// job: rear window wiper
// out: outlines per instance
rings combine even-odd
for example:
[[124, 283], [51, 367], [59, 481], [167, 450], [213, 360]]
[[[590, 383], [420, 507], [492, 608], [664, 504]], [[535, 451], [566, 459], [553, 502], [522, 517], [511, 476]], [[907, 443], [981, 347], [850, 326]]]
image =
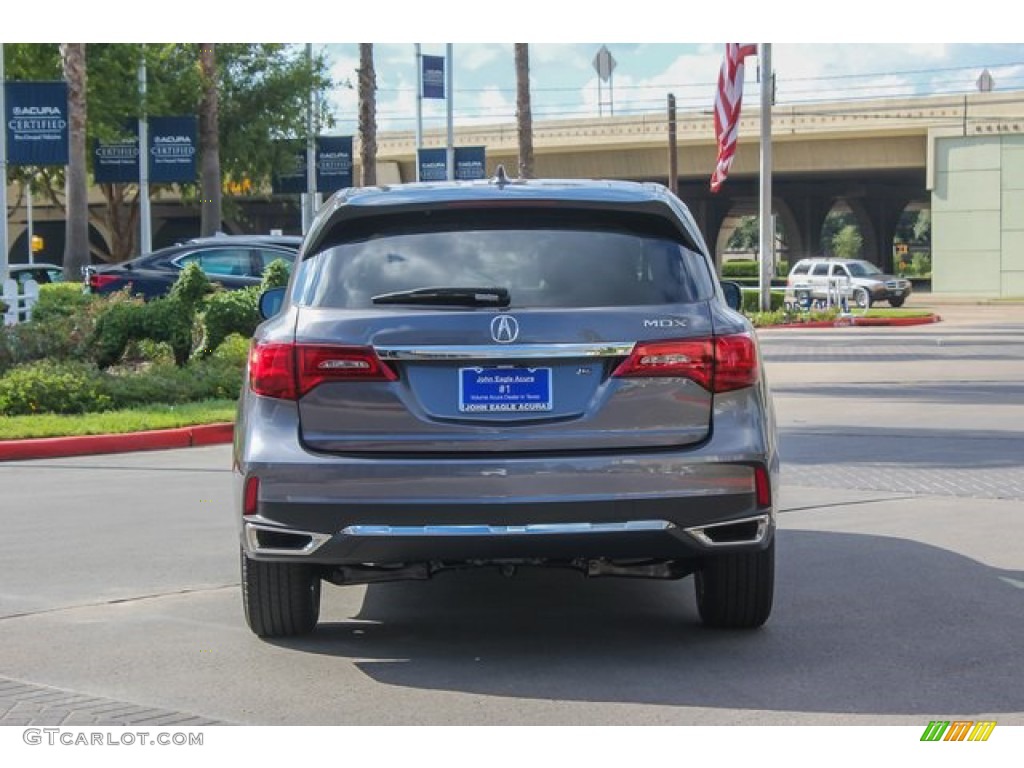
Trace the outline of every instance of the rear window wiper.
[[407, 304], [508, 307], [510, 303], [510, 295], [508, 289], [501, 287], [429, 287], [381, 294], [372, 297], [372, 304]]

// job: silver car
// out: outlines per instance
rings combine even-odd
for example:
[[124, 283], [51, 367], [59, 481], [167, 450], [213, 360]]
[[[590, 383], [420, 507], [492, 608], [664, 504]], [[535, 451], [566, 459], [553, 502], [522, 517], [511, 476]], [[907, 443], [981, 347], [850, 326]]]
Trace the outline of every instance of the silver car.
[[738, 311], [739, 287], [719, 284], [705, 245], [686, 207], [661, 185], [586, 181], [509, 181], [502, 173], [489, 181], [343, 190], [326, 204], [303, 243], [288, 287], [263, 294], [264, 321], [253, 339], [234, 445], [235, 496], [241, 540], [242, 596], [249, 627], [263, 637], [310, 633], [318, 622], [321, 582], [343, 585], [428, 577], [450, 568], [497, 567], [509, 575], [526, 566], [569, 567], [590, 575], [678, 579], [694, 573], [699, 616], [710, 627], [753, 628], [765, 623], [772, 608], [778, 463], [772, 404], [753, 329]]

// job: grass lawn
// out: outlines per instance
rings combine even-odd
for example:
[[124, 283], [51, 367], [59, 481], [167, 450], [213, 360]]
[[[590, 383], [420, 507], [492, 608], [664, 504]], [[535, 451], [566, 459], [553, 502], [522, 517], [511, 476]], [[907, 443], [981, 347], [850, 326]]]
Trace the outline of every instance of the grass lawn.
[[73, 415], [44, 414], [28, 416], [11, 416], [0, 419], [0, 440], [103, 434], [114, 434], [234, 421], [236, 409], [236, 400], [212, 400], [178, 405], [154, 405], [137, 409]]

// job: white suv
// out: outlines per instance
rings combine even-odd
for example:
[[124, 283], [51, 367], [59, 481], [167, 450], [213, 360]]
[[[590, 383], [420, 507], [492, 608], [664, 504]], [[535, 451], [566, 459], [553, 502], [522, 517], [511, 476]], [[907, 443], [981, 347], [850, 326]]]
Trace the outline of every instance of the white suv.
[[892, 307], [901, 307], [912, 292], [912, 286], [909, 280], [883, 273], [877, 266], [865, 260], [830, 258], [808, 258], [799, 260], [793, 267], [787, 279], [787, 294], [792, 294], [798, 302], [805, 297], [813, 301], [826, 299], [829, 293], [829, 287], [848, 285], [853, 288], [861, 287], [867, 291], [868, 305], [881, 300], [887, 301]]

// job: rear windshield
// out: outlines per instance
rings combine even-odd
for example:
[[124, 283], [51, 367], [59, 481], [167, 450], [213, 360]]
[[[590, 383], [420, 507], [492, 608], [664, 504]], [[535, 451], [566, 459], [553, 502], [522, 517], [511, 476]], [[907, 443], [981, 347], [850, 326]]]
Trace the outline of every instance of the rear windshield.
[[294, 298], [301, 305], [336, 308], [369, 308], [375, 295], [425, 288], [447, 287], [504, 288], [509, 291], [512, 307], [602, 307], [686, 303], [707, 300], [715, 293], [706, 258], [672, 237], [668, 226], [640, 227], [634, 221], [628, 226], [590, 211], [586, 217], [551, 214], [531, 216], [520, 210], [511, 222], [508, 216], [464, 216], [457, 227], [433, 226], [389, 226], [386, 231], [366, 234], [353, 241], [339, 243], [305, 260], [297, 277]]

